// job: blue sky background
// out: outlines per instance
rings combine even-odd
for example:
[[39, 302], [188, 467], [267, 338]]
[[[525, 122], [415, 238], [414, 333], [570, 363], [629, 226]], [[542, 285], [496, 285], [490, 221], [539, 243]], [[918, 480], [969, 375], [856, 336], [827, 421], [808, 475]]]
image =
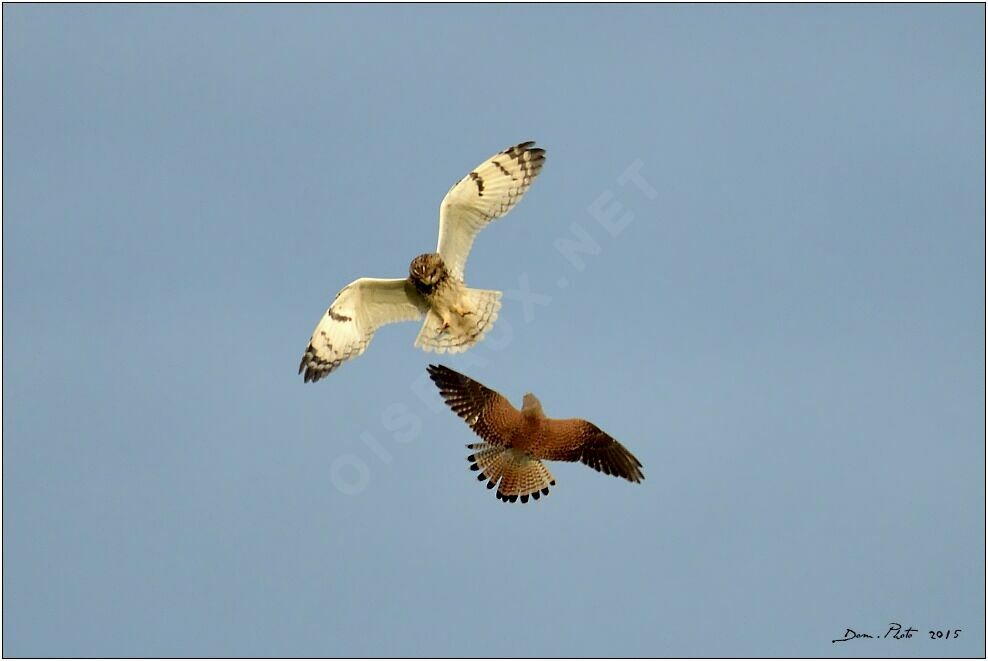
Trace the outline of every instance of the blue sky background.
[[[3, 653], [12, 656], [724, 655], [981, 656], [985, 650], [984, 6], [80, 6], [3, 6]], [[549, 150], [546, 169], [516, 210], [480, 235], [467, 268], [471, 285], [506, 291], [501, 320], [483, 345], [444, 360], [518, 401], [531, 389], [550, 415], [587, 417], [625, 443], [643, 462], [647, 481], [635, 486], [575, 465], [552, 465], [559, 483], [549, 498], [528, 506], [502, 504], [473, 479], [463, 458], [472, 435], [423, 378], [433, 356], [412, 349], [416, 325], [385, 327], [365, 355], [318, 384], [304, 384], [294, 371], [313, 327], [337, 291], [357, 276], [402, 277], [412, 256], [435, 248], [438, 202], [455, 181], [496, 150], [532, 138]], [[848, 628], [881, 636], [891, 620], [919, 629], [916, 639], [830, 643]], [[955, 641], [929, 641], [929, 629], [963, 629]], [[611, 233], [596, 217], [608, 213], [623, 227]], [[560, 249], [580, 235], [584, 253]], [[646, 184], [620, 178], [633, 166]]]

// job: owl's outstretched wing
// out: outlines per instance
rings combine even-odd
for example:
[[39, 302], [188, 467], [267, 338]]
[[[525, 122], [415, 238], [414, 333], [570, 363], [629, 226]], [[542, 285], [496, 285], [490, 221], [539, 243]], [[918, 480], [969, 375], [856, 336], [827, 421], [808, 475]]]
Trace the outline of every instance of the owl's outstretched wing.
[[521, 198], [540, 171], [545, 161], [545, 150], [535, 147], [532, 141], [521, 143], [495, 155], [479, 165], [450, 189], [441, 204], [438, 251], [450, 272], [462, 281], [466, 261], [477, 233], [491, 221], [508, 213]]
[[362, 278], [353, 282], [340, 291], [318, 324], [303, 355], [298, 372], [304, 375], [305, 382], [317, 381], [330, 373], [346, 360], [360, 355], [365, 350], [377, 328], [386, 324], [419, 319], [430, 307], [406, 279], [380, 279]]

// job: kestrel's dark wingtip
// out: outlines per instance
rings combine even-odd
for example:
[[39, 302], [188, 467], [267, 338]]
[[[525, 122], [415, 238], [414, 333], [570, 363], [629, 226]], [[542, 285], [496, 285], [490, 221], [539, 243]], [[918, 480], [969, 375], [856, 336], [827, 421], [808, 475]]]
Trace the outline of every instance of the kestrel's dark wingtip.
[[438, 379], [444, 374], [445, 374], [451, 371], [443, 365], [437, 365], [429, 364], [427, 367], [427, 372], [432, 380], [438, 385], [439, 385]]

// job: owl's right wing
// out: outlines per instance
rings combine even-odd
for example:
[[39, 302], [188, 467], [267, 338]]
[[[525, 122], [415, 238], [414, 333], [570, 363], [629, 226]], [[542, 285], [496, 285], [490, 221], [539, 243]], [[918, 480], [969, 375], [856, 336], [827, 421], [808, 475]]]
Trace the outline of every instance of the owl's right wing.
[[534, 142], [528, 141], [516, 145], [496, 154], [477, 166], [450, 189], [441, 203], [439, 237], [437, 252], [441, 255], [447, 267], [456, 278], [463, 280], [466, 261], [477, 233], [493, 220], [507, 214], [517, 203], [528, 189], [541, 170], [545, 161], [545, 150], [534, 146]]
[[305, 382], [315, 382], [329, 374], [345, 361], [363, 353], [376, 330], [382, 325], [421, 318], [429, 307], [424, 299], [406, 279], [383, 279], [361, 278], [351, 283], [341, 290], [318, 324], [303, 355], [298, 372], [304, 375]]

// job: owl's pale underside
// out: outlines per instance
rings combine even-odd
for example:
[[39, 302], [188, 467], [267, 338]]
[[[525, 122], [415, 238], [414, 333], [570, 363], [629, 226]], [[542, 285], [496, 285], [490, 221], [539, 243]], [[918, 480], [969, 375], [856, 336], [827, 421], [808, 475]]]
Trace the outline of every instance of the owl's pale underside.
[[487, 482], [487, 489], [495, 488], [498, 499], [508, 502], [535, 500], [548, 493], [556, 481], [542, 460], [579, 461], [600, 472], [638, 483], [644, 479], [641, 463], [620, 443], [588, 421], [580, 419], [556, 419], [545, 417], [539, 400], [531, 392], [524, 396], [522, 409], [518, 410], [502, 395], [467, 377], [444, 366], [429, 365], [428, 372], [448, 406], [467, 423], [484, 442], [466, 445], [473, 452], [467, 458], [473, 471], [479, 471], [478, 480]]
[[319, 322], [303, 355], [299, 368], [306, 382], [319, 381], [347, 360], [363, 353], [376, 330], [383, 325], [426, 317], [414, 345], [428, 351], [456, 353], [467, 349], [481, 340], [496, 320], [502, 292], [469, 288], [464, 283], [464, 266], [477, 233], [492, 221], [508, 213], [522, 197], [541, 170], [545, 160], [545, 150], [534, 147], [534, 142], [523, 142], [491, 157], [476, 167], [450, 189], [441, 203], [437, 252], [420, 255], [410, 263], [408, 278], [394, 279], [359, 278], [341, 290]]

